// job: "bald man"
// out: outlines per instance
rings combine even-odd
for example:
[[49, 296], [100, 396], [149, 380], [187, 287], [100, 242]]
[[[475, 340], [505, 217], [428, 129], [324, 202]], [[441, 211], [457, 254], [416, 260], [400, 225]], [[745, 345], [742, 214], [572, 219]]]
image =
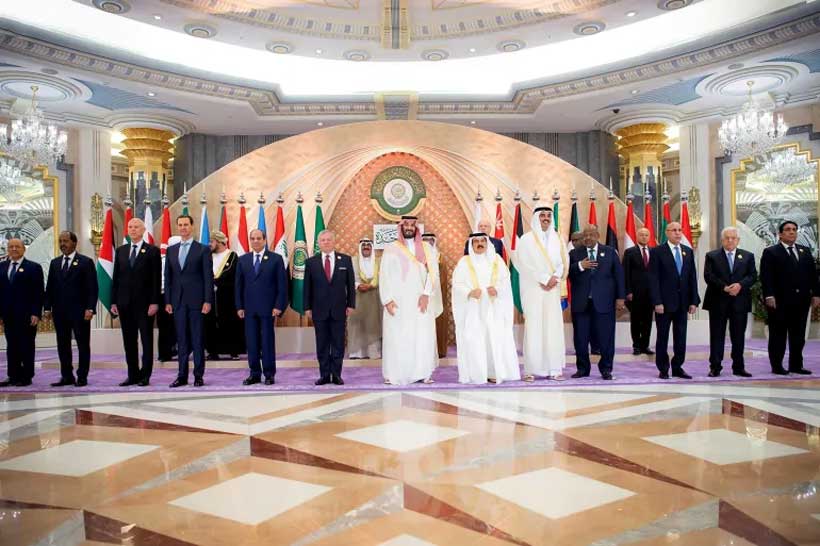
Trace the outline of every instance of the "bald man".
[[626, 305], [630, 312], [630, 322], [633, 351], [634, 355], [646, 354], [655, 355], [649, 346], [654, 308], [650, 298], [648, 277], [649, 275], [650, 249], [648, 245], [651, 234], [647, 228], [643, 227], [636, 231], [636, 244], [624, 251], [623, 259], [626, 293]]

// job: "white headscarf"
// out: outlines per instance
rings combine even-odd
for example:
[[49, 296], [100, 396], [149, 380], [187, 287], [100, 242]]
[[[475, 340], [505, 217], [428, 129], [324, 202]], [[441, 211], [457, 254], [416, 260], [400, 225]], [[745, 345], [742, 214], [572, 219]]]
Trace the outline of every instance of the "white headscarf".
[[531, 221], [531, 230], [536, 238], [537, 236], [544, 245], [547, 254], [556, 269], [560, 267], [562, 263], [562, 247], [561, 242], [552, 222], [546, 232], [542, 229], [539, 217], [541, 211], [537, 207], [532, 216]]
[[[359, 241], [358, 248], [358, 262], [361, 269], [361, 272], [365, 277], [369, 279], [373, 278], [375, 269], [375, 248], [373, 248], [373, 242], [368, 239], [363, 239]], [[362, 248], [364, 243], [369, 243], [371, 246], [371, 253], [369, 257], [363, 256]]]
[[[468, 253], [477, 273], [487, 273], [491, 271], [491, 268], [495, 260], [496, 252], [493, 244], [492, 244], [489, 236], [485, 234], [478, 235], [471, 235], [468, 241]], [[472, 245], [473, 239], [484, 238], [486, 239], [486, 251], [482, 254], [475, 253]]]

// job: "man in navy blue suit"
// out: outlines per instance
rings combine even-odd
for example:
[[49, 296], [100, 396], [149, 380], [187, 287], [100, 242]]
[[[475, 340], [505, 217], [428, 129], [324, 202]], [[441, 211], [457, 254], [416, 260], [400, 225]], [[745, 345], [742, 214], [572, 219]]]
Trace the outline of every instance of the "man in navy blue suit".
[[205, 356], [203, 333], [204, 329], [204, 316], [210, 312], [213, 301], [213, 269], [210, 249], [193, 239], [193, 218], [187, 215], [182, 215], [177, 218], [177, 229], [182, 242], [167, 249], [165, 264], [165, 291], [164, 295], [166, 312], [173, 315], [177, 337], [178, 351], [178, 376], [169, 387], [176, 388], [188, 384], [189, 366], [189, 354], [193, 352], [194, 368], [194, 387], [204, 386]]
[[275, 383], [274, 377], [276, 373], [274, 319], [283, 313], [287, 305], [287, 276], [282, 256], [266, 249], [266, 234], [257, 228], [249, 233], [251, 252], [244, 254], [239, 260], [235, 284], [237, 315], [244, 320], [250, 373], [242, 385], [260, 384], [262, 373], [265, 377], [264, 385], [271, 385]]
[[44, 289], [44, 277], [42, 267], [38, 264], [24, 258], [25, 246], [21, 239], [9, 239], [7, 246], [8, 259], [0, 264], [0, 316], [3, 322], [7, 346], [6, 352], [8, 372], [8, 379], [0, 383], [0, 387], [13, 386], [30, 386], [34, 375], [35, 340], [38, 324], [41, 319]]
[[603, 380], [612, 380], [612, 373], [615, 348], [615, 312], [624, 310], [624, 301], [625, 295], [623, 270], [617, 253], [614, 248], [598, 243], [599, 235], [597, 226], [590, 225], [583, 232], [584, 247], [574, 248], [570, 253], [569, 277], [572, 294], [572, 311], [575, 326], [574, 335], [577, 372], [571, 377], [576, 378], [588, 377], [590, 373], [589, 341], [591, 330], [596, 333], [600, 346], [601, 357], [598, 366]]
[[696, 270], [693, 249], [681, 243], [683, 232], [679, 222], [672, 222], [665, 228], [668, 242], [653, 249], [650, 255], [650, 267], [649, 280], [651, 301], [654, 306], [657, 330], [656, 347], [656, 364], [661, 379], [669, 379], [670, 360], [668, 354], [669, 327], [673, 327], [673, 357], [671, 361], [672, 376], [685, 379], [692, 379], [683, 369], [685, 358], [688, 314], [694, 314], [700, 302], [698, 291]]
[[314, 384], [322, 385], [332, 382], [337, 385], [344, 384], [341, 373], [344, 350], [346, 319], [355, 309], [355, 281], [351, 256], [335, 252], [335, 234], [329, 230], [323, 230], [318, 237], [320, 252], [305, 261], [304, 293], [305, 315], [313, 320], [320, 372], [320, 377]]
[[[90, 365], [90, 337], [91, 321], [94, 315], [98, 297], [98, 286], [94, 261], [90, 258], [76, 252], [77, 234], [64, 230], [59, 236], [58, 242], [62, 255], [51, 260], [45, 295], [44, 309], [47, 314], [51, 313], [54, 321], [61, 371], [61, 380], [51, 385], [57, 387], [69, 385], [86, 386]], [[78, 355], [78, 366], [75, 380], [73, 367], [71, 342], [72, 332], [77, 343]]]

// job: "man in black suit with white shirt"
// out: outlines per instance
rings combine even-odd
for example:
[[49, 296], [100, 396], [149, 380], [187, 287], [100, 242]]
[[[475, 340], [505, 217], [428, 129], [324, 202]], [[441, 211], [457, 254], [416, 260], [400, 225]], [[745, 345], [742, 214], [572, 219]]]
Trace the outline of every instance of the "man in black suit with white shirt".
[[649, 347], [654, 307], [650, 298], [648, 278], [649, 274], [650, 252], [648, 244], [651, 233], [647, 228], [643, 227], [636, 231], [636, 245], [624, 250], [623, 264], [626, 292], [626, 306], [630, 312], [630, 325], [633, 348], [633, 355], [645, 354], [650, 355], [656, 354]]

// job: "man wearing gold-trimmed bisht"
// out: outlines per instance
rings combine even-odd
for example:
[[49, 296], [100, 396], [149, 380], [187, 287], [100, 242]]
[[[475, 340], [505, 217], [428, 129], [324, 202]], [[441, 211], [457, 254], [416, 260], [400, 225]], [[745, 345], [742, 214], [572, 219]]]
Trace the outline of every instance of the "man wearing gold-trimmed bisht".
[[382, 310], [378, 289], [378, 281], [380, 260], [375, 254], [372, 239], [362, 238], [358, 245], [358, 252], [353, 261], [356, 295], [356, 311], [348, 319], [348, 346], [349, 358], [353, 359], [372, 358], [381, 358]]
[[206, 346], [209, 360], [219, 360], [221, 354], [230, 355], [233, 360], [239, 360], [239, 354], [245, 353], [244, 327], [236, 312], [235, 301], [235, 278], [238, 260], [237, 254], [227, 247], [228, 240], [226, 234], [220, 231], [212, 231], [210, 235], [210, 247], [212, 252], [214, 283], [214, 308], [210, 314], [206, 316]]

